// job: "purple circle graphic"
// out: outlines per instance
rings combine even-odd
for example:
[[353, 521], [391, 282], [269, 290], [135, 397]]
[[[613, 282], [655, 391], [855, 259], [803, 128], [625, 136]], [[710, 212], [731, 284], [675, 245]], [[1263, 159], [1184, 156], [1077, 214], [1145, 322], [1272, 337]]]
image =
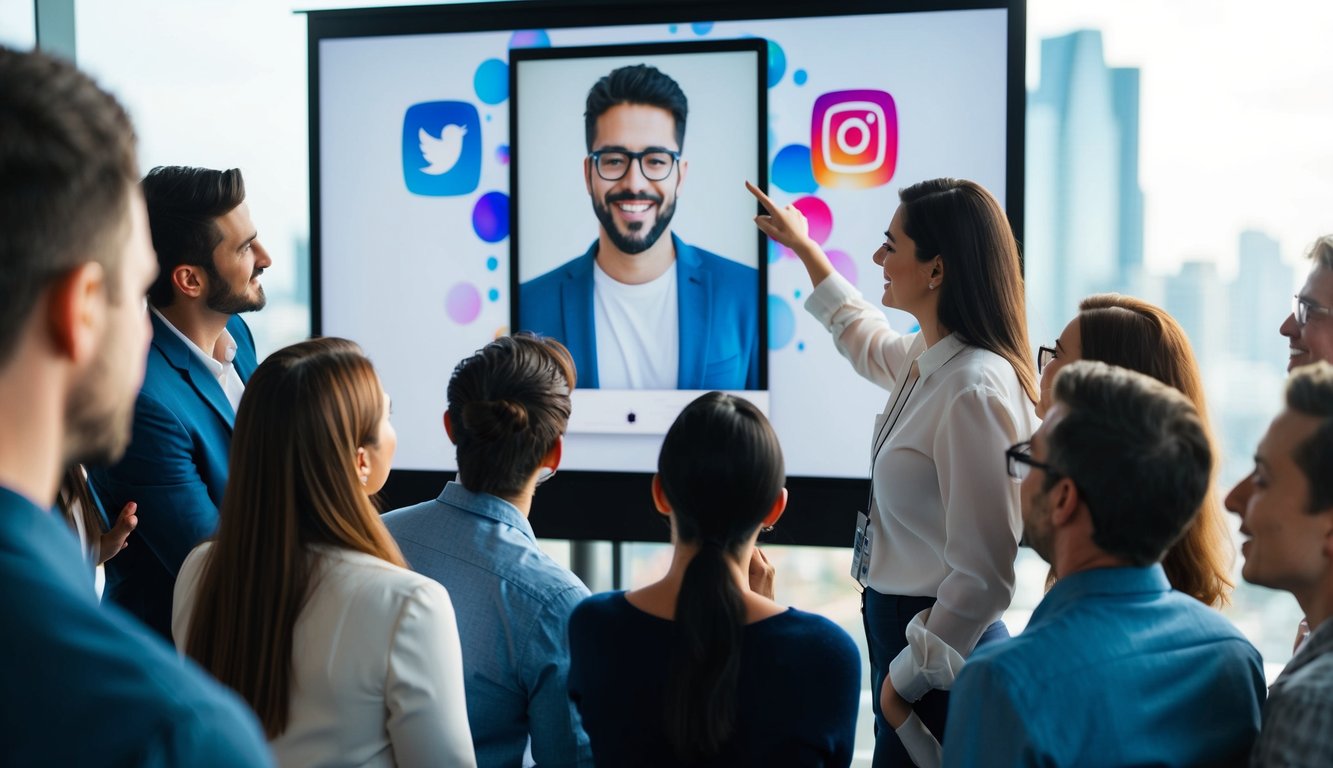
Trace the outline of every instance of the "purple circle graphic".
[[793, 205], [804, 214], [809, 223], [809, 233], [812, 239], [821, 245], [825, 243], [831, 233], [833, 223], [831, 210], [827, 204], [819, 198], [811, 196], [806, 196], [795, 201]]
[[771, 294], [768, 297], [769, 349], [774, 350], [783, 348], [791, 342], [794, 336], [796, 322], [794, 313], [791, 307], [785, 300], [778, 296]]
[[852, 258], [846, 253], [840, 250], [828, 250], [827, 254], [835, 270], [855, 286], [856, 283], [858, 270]]
[[510, 160], [510, 147], [506, 144], [502, 144], [497, 147], [496, 152], [496, 161], [503, 165], [507, 165]]
[[474, 88], [479, 99], [484, 103], [490, 105], [496, 105], [505, 101], [508, 97], [508, 66], [503, 60], [492, 58], [481, 63], [478, 67], [474, 76]]
[[470, 283], [458, 283], [451, 288], [446, 296], [445, 305], [446, 311], [451, 320], [458, 324], [463, 325], [471, 323], [479, 316], [482, 303], [481, 296], [477, 288]]
[[772, 163], [772, 183], [781, 189], [792, 194], [812, 194], [818, 190], [818, 185], [813, 176], [811, 158], [811, 149], [807, 146], [794, 144], [783, 147], [777, 154]]
[[487, 192], [477, 201], [472, 214], [472, 221], [475, 233], [485, 242], [494, 243], [505, 239], [509, 234], [509, 197], [502, 192]]
[[543, 30], [521, 30], [513, 33], [509, 42], [509, 48], [543, 48], [550, 47], [551, 43], [547, 32]]

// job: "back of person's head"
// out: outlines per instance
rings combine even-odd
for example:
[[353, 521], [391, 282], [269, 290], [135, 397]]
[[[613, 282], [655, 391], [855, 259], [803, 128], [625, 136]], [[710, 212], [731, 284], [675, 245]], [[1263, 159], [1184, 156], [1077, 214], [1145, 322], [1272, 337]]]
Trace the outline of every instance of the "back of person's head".
[[287, 723], [294, 624], [311, 586], [312, 563], [307, 545], [324, 544], [366, 553], [403, 567], [405, 563], [358, 478], [356, 449], [375, 445], [385, 405], [384, 395], [372, 365], [355, 343], [339, 338], [316, 338], [278, 350], [261, 363], [249, 381], [237, 412], [230, 453], [230, 472], [216, 540], [202, 575], [188, 638], [187, 653], [251, 704], [271, 738], [284, 732]]
[[458, 480], [467, 490], [508, 498], [522, 491], [543, 459], [565, 431], [571, 412], [570, 394], [576, 384], [576, 372], [569, 351], [557, 341], [523, 332], [497, 339], [456, 365], [447, 388], [448, 409], [459, 468]]
[[160, 272], [149, 292], [149, 300], [156, 307], [169, 307], [175, 300], [172, 272], [181, 265], [201, 267], [212, 282], [222, 282], [214, 261], [214, 251], [222, 241], [223, 234], [216, 220], [239, 206], [245, 199], [245, 185], [239, 168], [222, 171], [202, 168], [178, 166], [160, 166], [151, 170], [142, 182], [154, 247], [157, 253]]
[[1157, 563], [1193, 519], [1209, 485], [1214, 461], [1208, 435], [1193, 405], [1181, 392], [1143, 374], [1095, 361], [1082, 360], [1069, 364], [1057, 375], [1053, 389], [1054, 403], [1065, 408], [1047, 434], [1047, 461], [1056, 471], [1047, 473], [1048, 488], [1064, 476], [1072, 481], [1091, 516], [1094, 542], [1101, 550], [1135, 567]]
[[688, 109], [687, 98], [675, 80], [650, 65], [638, 64], [619, 68], [598, 80], [590, 90], [586, 99], [585, 120], [586, 145], [589, 152], [593, 151], [596, 135], [598, 118], [613, 107], [626, 104], [656, 107], [671, 113], [674, 120], [674, 131], [678, 149], [683, 149]]
[[784, 461], [777, 435], [761, 412], [749, 401], [713, 391], [700, 397], [685, 408], [668, 431], [659, 455], [658, 476], [664, 497], [670, 505], [678, 542], [698, 547], [683, 577], [676, 607], [673, 642], [665, 702], [666, 734], [680, 761], [687, 763], [717, 754], [734, 729], [737, 715], [741, 639], [746, 614], [742, 595], [726, 562], [749, 542], [782, 492], [785, 481]]
[[1329, 270], [1333, 270], [1333, 235], [1326, 235], [1319, 238], [1310, 249], [1308, 256], [1314, 263], [1318, 267]]
[[1036, 403], [1040, 394], [1030, 351], [1025, 316], [1024, 285], [1017, 243], [1004, 212], [995, 198], [983, 187], [972, 181], [944, 178], [923, 181], [900, 191], [904, 231], [915, 245], [917, 259], [923, 263], [939, 255], [944, 265], [944, 277], [939, 289], [939, 321], [948, 331], [959, 334], [962, 340], [1002, 356], [1010, 362], [1031, 402]]
[[0, 46], [0, 370], [9, 365], [30, 316], [47, 287], [69, 271], [91, 261], [102, 265], [113, 302], [120, 299], [121, 258], [134, 182], [138, 174], [134, 131], [124, 107], [72, 64], [40, 52], [19, 52]]
[[1311, 512], [1325, 511], [1333, 507], [1333, 365], [1321, 361], [1316, 363], [1298, 368], [1292, 374], [1287, 384], [1286, 405], [1291, 411], [1321, 420], [1318, 427], [1295, 451], [1293, 458], [1309, 482]]

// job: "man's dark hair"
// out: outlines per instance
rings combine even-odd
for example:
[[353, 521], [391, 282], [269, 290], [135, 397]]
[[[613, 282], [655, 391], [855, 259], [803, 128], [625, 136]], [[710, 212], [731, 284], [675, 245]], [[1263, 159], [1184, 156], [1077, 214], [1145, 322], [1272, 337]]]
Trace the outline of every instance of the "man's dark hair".
[[683, 148], [688, 108], [686, 96], [674, 80], [651, 65], [639, 64], [618, 68], [599, 80], [590, 90], [587, 97], [585, 115], [585, 128], [587, 151], [592, 152], [596, 134], [596, 124], [599, 117], [613, 107], [624, 104], [644, 105], [661, 108], [671, 113], [674, 120], [675, 138], [678, 150]]
[[18, 347], [20, 331], [46, 287], [61, 275], [91, 260], [103, 265], [112, 301], [119, 297], [121, 246], [128, 231], [125, 224], [132, 186], [138, 174], [134, 130], [123, 106], [71, 63], [39, 52], [20, 52], [0, 47], [0, 367], [6, 364]]
[[1047, 473], [1048, 488], [1062, 476], [1072, 479], [1092, 518], [1094, 543], [1104, 551], [1138, 567], [1158, 563], [1191, 522], [1210, 484], [1213, 460], [1207, 433], [1191, 402], [1177, 390], [1140, 373], [1094, 361], [1078, 361], [1067, 366], [1057, 375], [1053, 389], [1054, 402], [1065, 405], [1066, 413], [1054, 424], [1047, 437], [1047, 460], [1059, 474]]
[[564, 433], [571, 411], [570, 394], [576, 383], [575, 367], [567, 349], [556, 340], [524, 332], [496, 339], [456, 366], [446, 390], [459, 470], [459, 481], [470, 491], [509, 498], [521, 491], [543, 458]]
[[147, 297], [156, 308], [170, 306], [175, 298], [171, 272], [181, 265], [200, 266], [211, 281], [221, 280], [214, 261], [214, 251], [221, 242], [223, 236], [216, 220], [239, 206], [245, 199], [244, 182], [239, 168], [223, 171], [183, 166], [160, 166], [151, 170], [142, 181], [153, 245], [156, 251], [160, 272]]
[[1321, 420], [1315, 432], [1294, 450], [1293, 458], [1307, 478], [1310, 488], [1310, 512], [1320, 512], [1333, 508], [1333, 366], [1321, 360], [1315, 364], [1299, 367], [1292, 374], [1286, 387], [1286, 405], [1292, 411]]

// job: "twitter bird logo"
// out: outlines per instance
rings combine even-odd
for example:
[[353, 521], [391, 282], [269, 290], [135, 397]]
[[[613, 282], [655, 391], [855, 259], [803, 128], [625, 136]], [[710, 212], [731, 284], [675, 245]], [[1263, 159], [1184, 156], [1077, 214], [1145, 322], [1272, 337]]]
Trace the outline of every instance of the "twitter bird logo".
[[461, 155], [464, 138], [467, 132], [466, 125], [445, 125], [439, 137], [432, 136], [425, 128], [419, 129], [419, 147], [422, 155], [429, 164], [426, 168], [421, 169], [422, 173], [437, 176], [448, 172], [454, 167]]
[[409, 192], [425, 196], [453, 196], [467, 194], [478, 188], [481, 167], [481, 125], [476, 107], [470, 103], [454, 101], [438, 101], [415, 104], [408, 109], [404, 117], [402, 146], [404, 179]]

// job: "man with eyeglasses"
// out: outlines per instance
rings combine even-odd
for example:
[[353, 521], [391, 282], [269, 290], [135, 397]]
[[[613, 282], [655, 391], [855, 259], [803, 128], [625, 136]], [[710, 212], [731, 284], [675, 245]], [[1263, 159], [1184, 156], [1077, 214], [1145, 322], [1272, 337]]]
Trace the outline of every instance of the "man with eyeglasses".
[[1315, 631], [1300, 645], [1271, 688], [1263, 713], [1263, 726], [1252, 755], [1253, 766], [1333, 765], [1333, 471], [1333, 366], [1321, 361], [1294, 371], [1286, 386], [1285, 409], [1274, 419], [1256, 449], [1253, 472], [1239, 482], [1226, 498], [1226, 508], [1241, 517], [1243, 577], [1251, 583], [1292, 593]]
[[963, 666], [952, 692], [943, 756], [945, 765], [1215, 765], [1243, 763], [1257, 733], [1265, 683], [1259, 654], [1227, 619], [1191, 597], [1172, 590], [1159, 561], [1195, 515], [1208, 486], [1213, 462], [1208, 437], [1191, 402], [1176, 390], [1141, 374], [1095, 361], [1071, 362], [1054, 380], [1052, 405], [1032, 440], [1007, 450], [1008, 471], [1020, 484], [1025, 543], [1051, 564], [1058, 579], [1017, 638], [979, 649]]
[[1293, 298], [1293, 311], [1278, 329], [1289, 341], [1290, 356], [1288, 370], [1320, 361], [1333, 363], [1333, 234], [1318, 239], [1309, 254], [1313, 266], [1301, 291]]
[[586, 100], [585, 131], [588, 154], [584, 161], [585, 183], [599, 227], [598, 237], [584, 254], [522, 285], [519, 292], [519, 328], [558, 339], [569, 349], [578, 371], [580, 387], [615, 389], [758, 389], [760, 344], [757, 270], [683, 242], [670, 228], [678, 197], [689, 167], [682, 151], [688, 107], [686, 98], [676, 81], [652, 66], [641, 64], [616, 69], [593, 85]]

